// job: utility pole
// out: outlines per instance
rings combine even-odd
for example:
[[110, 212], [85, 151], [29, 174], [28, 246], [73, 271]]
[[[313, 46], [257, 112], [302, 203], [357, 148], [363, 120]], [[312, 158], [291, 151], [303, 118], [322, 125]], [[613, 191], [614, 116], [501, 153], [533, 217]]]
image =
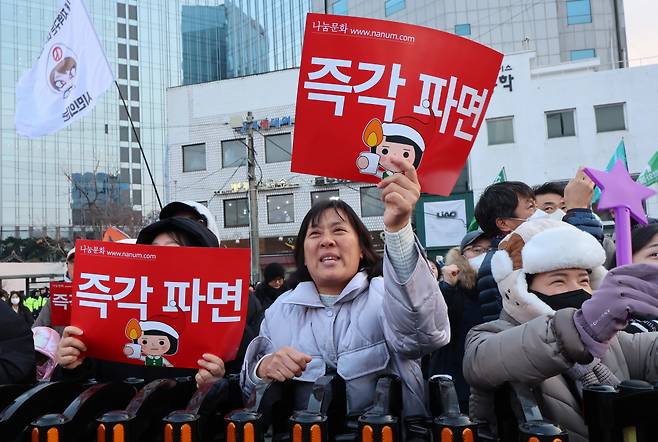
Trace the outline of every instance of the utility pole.
[[249, 202], [250, 236], [251, 266], [251, 283], [256, 284], [260, 279], [259, 252], [258, 207], [257, 192], [257, 183], [255, 173], [255, 157], [253, 135], [253, 113], [249, 111], [246, 118], [247, 128], [248, 162], [248, 181], [249, 187], [248, 198]]

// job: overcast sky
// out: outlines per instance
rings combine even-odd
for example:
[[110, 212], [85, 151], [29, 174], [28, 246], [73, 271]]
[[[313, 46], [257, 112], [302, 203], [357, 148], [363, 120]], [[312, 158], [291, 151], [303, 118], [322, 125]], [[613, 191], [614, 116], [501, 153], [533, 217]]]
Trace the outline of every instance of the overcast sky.
[[630, 63], [631, 65], [650, 64], [658, 64], [658, 0], [624, 0], [624, 6], [626, 26], [626, 32]]

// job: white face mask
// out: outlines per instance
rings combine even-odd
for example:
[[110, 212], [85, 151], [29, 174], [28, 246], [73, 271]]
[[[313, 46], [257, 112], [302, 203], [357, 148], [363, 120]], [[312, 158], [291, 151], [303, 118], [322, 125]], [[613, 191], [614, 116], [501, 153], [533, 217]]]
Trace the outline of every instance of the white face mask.
[[554, 220], [561, 221], [566, 214], [564, 211], [558, 208], [553, 213], [549, 214], [548, 215], [549, 218]]
[[483, 262], [486, 256], [486, 253], [482, 253], [484, 254], [479, 255], [476, 257], [468, 259], [468, 261], [471, 267], [477, 274], [479, 271], [479, 269]]
[[11, 298], [11, 304], [14, 305], [18, 305], [20, 302], [20, 300], [21, 299], [13, 297], [15, 298]]
[[531, 220], [549, 217], [549, 214], [540, 209], [536, 209], [535, 212], [526, 220]]

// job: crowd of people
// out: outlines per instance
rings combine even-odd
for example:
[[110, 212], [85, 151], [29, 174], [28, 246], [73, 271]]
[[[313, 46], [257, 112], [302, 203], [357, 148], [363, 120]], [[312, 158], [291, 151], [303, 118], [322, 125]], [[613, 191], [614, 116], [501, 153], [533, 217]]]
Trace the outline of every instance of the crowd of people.
[[[615, 386], [630, 378], [658, 382], [658, 223], [632, 228], [633, 265], [615, 266], [614, 242], [604, 236], [602, 221], [590, 208], [595, 184], [581, 171], [563, 189], [551, 183], [533, 188], [521, 182], [504, 182], [491, 185], [482, 194], [474, 210], [479, 229], [466, 234], [458, 247], [452, 248], [440, 265], [428, 258], [413, 230], [411, 213], [421, 193], [414, 166], [401, 160], [393, 160], [402, 172], [386, 177], [378, 184], [384, 204], [385, 246], [383, 257], [375, 251], [367, 228], [348, 204], [338, 199], [315, 203], [301, 223], [294, 252], [296, 271], [287, 282], [283, 266], [275, 263], [264, 268], [264, 279], [250, 290], [246, 326], [234, 361], [224, 361], [214, 354], [200, 354], [197, 370], [169, 368], [160, 364], [133, 365], [84, 357], [83, 330], [72, 326], [52, 331], [47, 304], [42, 310], [31, 333], [14, 295], [0, 306], [5, 334], [0, 342], [0, 383], [32, 382], [36, 379], [118, 380], [132, 375], [147, 380], [193, 374], [198, 384], [209, 383], [230, 373], [238, 374], [245, 398], [258, 384], [296, 379], [309, 386], [327, 371], [335, 371], [346, 381], [347, 413], [359, 414], [372, 405], [378, 375], [395, 374], [402, 380], [404, 417], [428, 416], [425, 381], [434, 374], [452, 375], [462, 412], [487, 423], [490, 434], [497, 435], [495, 394], [511, 382], [532, 385], [543, 416], [565, 428], [574, 442], [589, 440], [582, 412], [582, 388], [596, 383]], [[181, 247], [219, 247], [215, 218], [204, 206], [188, 201], [171, 203], [162, 210], [160, 220], [142, 229], [136, 243]], [[68, 254], [66, 279], [73, 277], [74, 249]]]

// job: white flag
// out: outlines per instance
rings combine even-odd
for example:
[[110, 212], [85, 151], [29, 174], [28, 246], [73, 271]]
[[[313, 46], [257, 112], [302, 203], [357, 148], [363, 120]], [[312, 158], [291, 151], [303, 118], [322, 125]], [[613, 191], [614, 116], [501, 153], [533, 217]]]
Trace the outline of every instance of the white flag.
[[31, 69], [19, 79], [16, 89], [16, 129], [19, 134], [29, 137], [37, 137], [53, 133], [67, 126], [89, 112], [114, 80], [111, 70], [82, 0], [63, 0], [58, 14], [53, 23], [40, 56]]

